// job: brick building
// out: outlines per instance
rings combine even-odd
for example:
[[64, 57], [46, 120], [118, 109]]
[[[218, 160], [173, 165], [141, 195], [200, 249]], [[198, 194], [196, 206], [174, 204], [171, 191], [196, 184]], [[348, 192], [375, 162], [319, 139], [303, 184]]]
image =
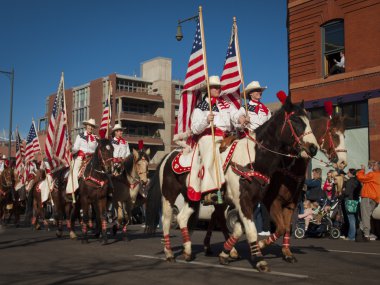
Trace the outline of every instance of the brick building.
[[[347, 128], [346, 135], [349, 163], [349, 167], [358, 167], [370, 158], [380, 160], [380, 17], [380, 0], [364, 0], [360, 1], [344, 0], [288, 0], [287, 9], [288, 13], [289, 81], [289, 88], [294, 101], [305, 100], [306, 106], [314, 118], [323, 115], [323, 102], [327, 100], [333, 101], [335, 111], [350, 119]], [[345, 59], [344, 65], [339, 68], [333, 67], [338, 63], [342, 63], [341, 57], [343, 52]]]
[[[178, 109], [182, 82], [172, 79], [172, 64], [171, 59], [158, 57], [141, 63], [141, 77], [123, 75], [114, 73], [65, 90], [65, 95], [68, 117], [69, 128], [73, 142], [78, 133], [84, 130], [82, 122], [93, 117], [98, 125], [100, 124], [103, 108], [108, 95], [108, 85], [110, 80], [113, 89], [111, 100], [112, 127], [115, 123], [119, 123], [125, 128], [124, 137], [129, 143], [130, 147], [137, 149], [138, 140], [144, 140], [144, 146], [151, 149], [152, 164], [150, 169], [154, 169], [164, 155], [175, 146], [172, 141], [176, 115]], [[46, 126], [51, 114], [55, 93], [47, 97], [45, 117], [39, 120], [40, 140], [44, 144]]]

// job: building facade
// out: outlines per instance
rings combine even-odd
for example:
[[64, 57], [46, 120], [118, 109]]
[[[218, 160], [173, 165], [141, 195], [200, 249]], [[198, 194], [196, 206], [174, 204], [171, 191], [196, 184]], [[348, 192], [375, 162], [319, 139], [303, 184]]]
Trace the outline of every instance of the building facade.
[[[129, 142], [130, 148], [137, 149], [139, 140], [143, 140], [145, 148], [150, 148], [152, 159], [150, 169], [153, 170], [165, 154], [171, 151], [175, 146], [172, 141], [177, 111], [179, 106], [180, 92], [183, 85], [180, 81], [172, 80], [172, 63], [171, 59], [160, 57], [141, 63], [140, 77], [117, 74], [112, 74], [91, 81], [82, 85], [66, 89], [65, 94], [69, 128], [72, 140], [75, 140], [76, 135], [84, 130], [83, 121], [93, 118], [100, 124], [102, 113], [108, 95], [109, 81], [112, 87], [111, 98], [111, 128], [117, 123], [121, 124], [124, 128], [124, 138]], [[45, 118], [40, 119], [39, 126], [41, 142], [45, 141], [45, 131], [52, 109], [55, 93], [47, 98]]]
[[310, 111], [313, 118], [323, 115], [323, 103], [328, 100], [332, 101], [335, 106], [334, 110], [347, 118], [346, 140], [348, 149], [349, 167], [360, 167], [360, 163], [365, 163], [370, 158], [380, 161], [380, 17], [380, 0], [364, 0], [360, 1], [344, 0], [288, 0], [288, 19], [287, 23], [288, 33], [289, 88], [294, 102], [304, 100], [306, 108]]

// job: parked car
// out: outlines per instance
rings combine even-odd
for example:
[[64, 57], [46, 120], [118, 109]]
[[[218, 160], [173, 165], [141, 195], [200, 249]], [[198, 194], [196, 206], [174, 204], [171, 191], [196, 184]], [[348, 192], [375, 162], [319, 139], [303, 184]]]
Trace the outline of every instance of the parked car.
[[[172, 229], [176, 229], [179, 227], [177, 219], [177, 217], [184, 204], [184, 199], [182, 195], [179, 195], [175, 202], [175, 204], [173, 208], [173, 212], [172, 216], [171, 227]], [[236, 222], [238, 219], [238, 214], [236, 210], [229, 206], [228, 206], [225, 212], [225, 215], [227, 223], [227, 227], [230, 232], [232, 232], [233, 227]], [[215, 209], [213, 205], [208, 205], [206, 206], [201, 203], [199, 212], [199, 216], [198, 220], [201, 221], [209, 221], [211, 220], [211, 216]]]

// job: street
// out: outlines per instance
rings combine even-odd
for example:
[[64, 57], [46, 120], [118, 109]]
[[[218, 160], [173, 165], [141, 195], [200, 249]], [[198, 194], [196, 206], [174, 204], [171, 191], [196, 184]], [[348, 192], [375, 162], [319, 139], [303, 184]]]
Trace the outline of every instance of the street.
[[244, 239], [238, 243], [237, 248], [242, 256], [241, 260], [232, 263], [228, 266], [220, 266], [217, 257], [223, 245], [223, 238], [221, 232], [214, 232], [212, 240], [213, 257], [204, 257], [202, 242], [206, 231], [197, 230], [192, 234], [193, 248], [196, 257], [194, 262], [186, 263], [181, 256], [181, 244], [182, 238], [179, 230], [172, 231], [172, 245], [177, 257], [177, 263], [165, 263], [160, 232], [153, 236], [145, 234], [141, 225], [129, 226], [128, 241], [110, 237], [108, 245], [102, 247], [96, 239], [91, 239], [89, 244], [82, 245], [80, 241], [69, 240], [67, 232], [64, 238], [56, 239], [54, 231], [33, 231], [28, 227], [15, 228], [11, 225], [0, 229], [0, 284], [105, 284], [110, 282], [112, 284], [225, 284], [232, 282], [236, 284], [275, 284], [283, 282], [297, 284], [377, 284], [380, 277], [380, 241], [360, 243], [341, 240], [317, 239], [291, 240], [292, 249], [299, 262], [295, 264], [288, 264], [282, 260], [280, 246], [276, 245], [263, 251], [271, 267], [271, 273], [259, 273], [250, 266], [248, 246]]

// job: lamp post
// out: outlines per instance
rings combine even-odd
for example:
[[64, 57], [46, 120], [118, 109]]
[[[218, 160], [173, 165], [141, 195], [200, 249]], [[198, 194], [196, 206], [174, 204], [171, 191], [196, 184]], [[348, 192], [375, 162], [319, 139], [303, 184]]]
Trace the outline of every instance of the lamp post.
[[197, 15], [194, 16], [183, 20], [178, 20], [178, 23], [176, 37], [177, 41], [181, 41], [183, 39], [182, 28], [181, 23], [182, 23], [192, 20], [198, 19], [200, 17]]
[[0, 73], [10, 76], [11, 82], [10, 101], [10, 115], [9, 134], [9, 139], [8, 154], [8, 158], [10, 161], [11, 155], [11, 146], [12, 128], [13, 109], [13, 102], [14, 84], [14, 69], [13, 67], [11, 72], [9, 72], [0, 70]]

